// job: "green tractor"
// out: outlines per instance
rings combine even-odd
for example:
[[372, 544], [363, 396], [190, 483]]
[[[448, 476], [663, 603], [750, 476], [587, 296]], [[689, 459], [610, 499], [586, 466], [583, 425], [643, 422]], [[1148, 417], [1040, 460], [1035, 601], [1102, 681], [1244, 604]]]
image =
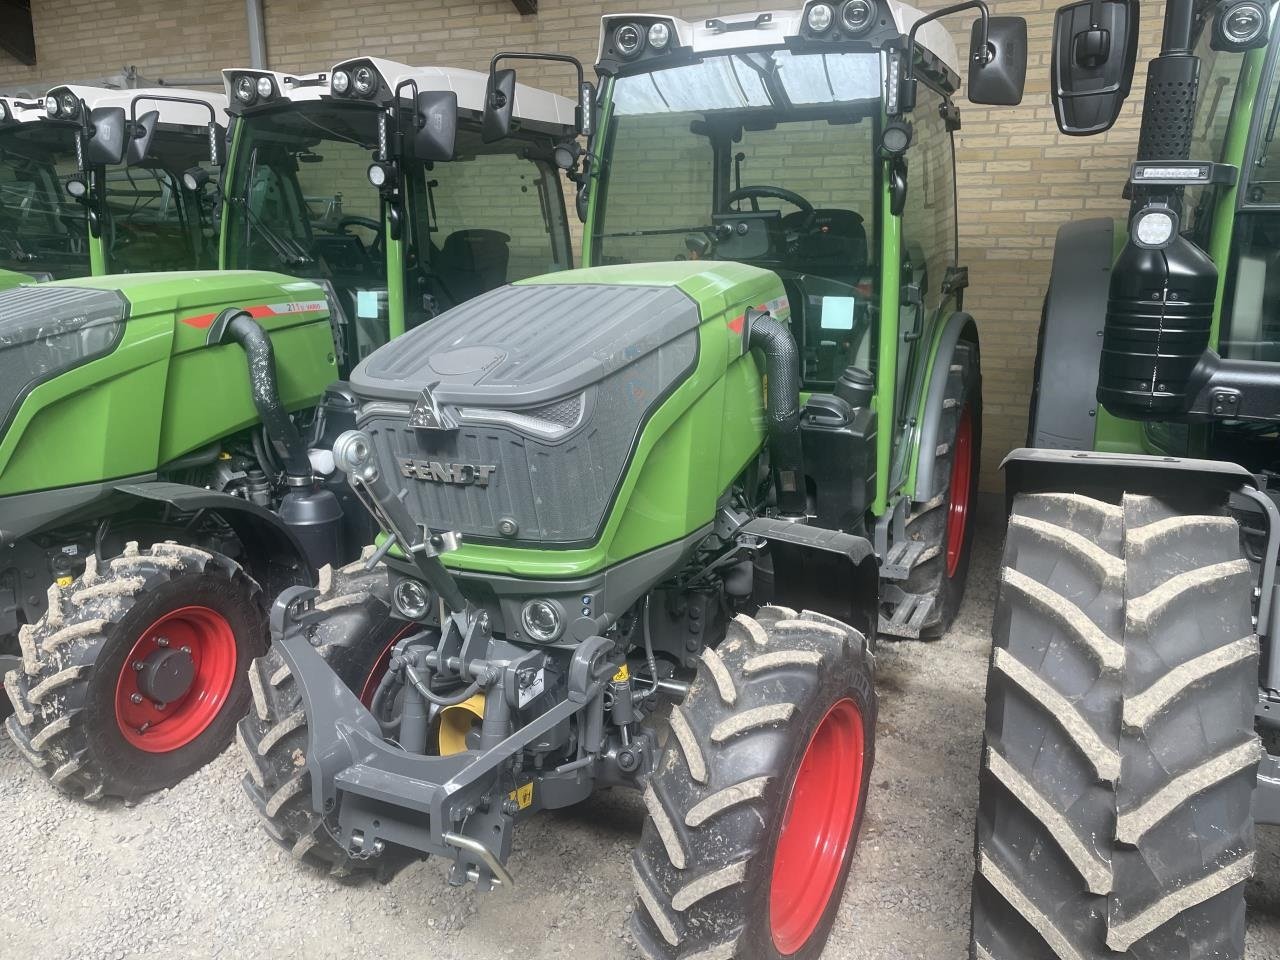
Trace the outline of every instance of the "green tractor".
[[[1245, 887], [1255, 868], [1255, 825], [1280, 823], [1280, 652], [1277, 648], [1280, 436], [1279, 177], [1276, 170], [1280, 35], [1269, 7], [1254, 0], [1173, 0], [1165, 5], [1162, 47], [1148, 69], [1140, 139], [1128, 185], [1129, 219], [1073, 222], [1059, 230], [1040, 334], [1028, 446], [1005, 461], [1010, 516], [994, 628], [977, 826], [971, 955], [979, 957], [1241, 958], [1245, 950]], [[1107, 130], [1128, 94], [1136, 55], [1137, 3], [1074, 2], [1056, 12], [1051, 82], [1059, 126], [1069, 134]]]
[[223, 265], [290, 272], [235, 270], [85, 278], [22, 286], [0, 294], [0, 629], [11, 735], [25, 756], [59, 786], [82, 796], [134, 798], [176, 782], [225, 748], [249, 702], [247, 665], [266, 648], [268, 599], [290, 584], [314, 583], [317, 568], [351, 559], [373, 538], [374, 526], [334, 466], [330, 450], [337, 435], [354, 424], [354, 396], [339, 377], [377, 344], [484, 290], [572, 263], [555, 147], [576, 135], [572, 102], [529, 88], [520, 88], [519, 129], [496, 143], [479, 137], [486, 75], [361, 59], [312, 76], [231, 70], [226, 78], [233, 113], [231, 147], [218, 198], [196, 164], [184, 173], [187, 188], [205, 208], [220, 209]]
[[[652, 957], [813, 957], [821, 952], [840, 906], [870, 783], [877, 706], [871, 665], [880, 632], [929, 635], [954, 615], [966, 568], [980, 408], [977, 328], [958, 307], [966, 273], [957, 266], [951, 131], [958, 125], [956, 54], [939, 17], [891, 1], [810, 2], [801, 9], [688, 22], [667, 15], [605, 16], [597, 68], [599, 88], [582, 83], [582, 66], [564, 55], [499, 54], [492, 63], [483, 133], [499, 140], [513, 129], [515, 72], [498, 64], [538, 58], [577, 65], [582, 114], [591, 133], [585, 161], [567, 144], [559, 161], [579, 187], [586, 268], [493, 289], [369, 355], [352, 373], [356, 428], [338, 438], [333, 458], [383, 528], [375, 552], [276, 599], [271, 651], [251, 668], [253, 707], [239, 726], [247, 790], [268, 832], [296, 858], [337, 874], [386, 876], [434, 854], [449, 865], [451, 883], [513, 883], [507, 863], [517, 822], [586, 799], [600, 786], [641, 790], [648, 815], [632, 864], [640, 903], [632, 932]], [[1025, 67], [1026, 22], [989, 16], [980, 2], [968, 95], [978, 103], [1018, 103]]]
[[[31, 281], [150, 271], [210, 269], [217, 265], [216, 233], [211, 209], [182, 187], [182, 176], [188, 169], [209, 164], [211, 139], [224, 136], [228, 122], [226, 98], [221, 94], [176, 88], [63, 85], [50, 89], [44, 98], [0, 97], [0, 290]], [[137, 136], [126, 130], [130, 113], [135, 119]]]

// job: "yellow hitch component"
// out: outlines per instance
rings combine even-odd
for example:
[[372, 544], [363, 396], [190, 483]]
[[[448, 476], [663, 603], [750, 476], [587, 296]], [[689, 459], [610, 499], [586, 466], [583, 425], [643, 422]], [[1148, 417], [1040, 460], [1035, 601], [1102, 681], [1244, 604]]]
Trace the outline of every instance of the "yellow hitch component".
[[446, 707], [441, 711], [439, 723], [438, 744], [439, 755], [444, 756], [456, 754], [468, 749], [466, 737], [475, 724], [483, 719], [485, 704], [485, 693], [477, 693], [459, 705]]

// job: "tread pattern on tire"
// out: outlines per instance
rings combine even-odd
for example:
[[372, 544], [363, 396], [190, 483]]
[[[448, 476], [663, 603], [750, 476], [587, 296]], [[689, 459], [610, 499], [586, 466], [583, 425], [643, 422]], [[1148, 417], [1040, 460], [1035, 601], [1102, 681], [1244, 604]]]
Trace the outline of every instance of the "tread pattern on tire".
[[236, 562], [220, 554], [171, 542], [156, 543], [143, 551], [136, 542], [129, 542], [121, 555], [102, 562], [90, 555], [82, 575], [66, 587], [50, 585], [47, 611], [35, 624], [22, 626], [19, 636], [23, 659], [23, 669], [8, 672], [3, 683], [15, 710], [4, 726], [24, 757], [59, 788], [91, 802], [110, 795], [134, 802], [144, 793], [136, 784], [116, 779], [92, 760], [83, 715], [87, 681], [102, 646], [142, 593], [183, 574], [215, 572], [260, 603], [261, 590]]
[[[632, 864], [639, 905], [632, 919], [632, 932], [642, 952], [656, 960], [725, 960], [742, 955], [758, 956], [743, 941], [749, 880], [762, 869], [765, 818], [761, 807], [782, 789], [775, 776], [740, 761], [751, 754], [754, 738], [776, 737], [805, 697], [815, 689], [820, 671], [832, 669], [835, 659], [847, 655], [872, 661], [864, 637], [854, 628], [815, 614], [767, 605], [754, 617], [736, 616], [711, 660], [718, 668], [701, 668], [685, 702], [672, 710], [672, 744], [663, 754], [644, 794], [649, 812]], [[871, 764], [874, 714], [869, 717], [867, 764]]]
[[[1255, 842], [1250, 803], [1261, 749], [1252, 726], [1258, 655], [1250, 611], [1251, 579], [1236, 524], [1227, 516], [1189, 512], [1162, 498], [1128, 495], [1117, 505], [1071, 493], [1018, 496], [1009, 527], [995, 625], [977, 827], [971, 956], [993, 960], [1239, 959], [1244, 949], [1244, 882], [1252, 873]], [[1079, 735], [1115, 755], [1114, 768], [1097, 768]], [[1018, 683], [1030, 674], [1038, 684]]]

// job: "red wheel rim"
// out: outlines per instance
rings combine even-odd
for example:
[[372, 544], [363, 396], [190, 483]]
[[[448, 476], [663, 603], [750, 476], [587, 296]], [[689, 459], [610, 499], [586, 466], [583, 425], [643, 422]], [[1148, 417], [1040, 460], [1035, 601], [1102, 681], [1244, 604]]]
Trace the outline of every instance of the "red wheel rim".
[[971, 408], [967, 403], [962, 411], [955, 439], [950, 482], [948, 493], [949, 500], [946, 535], [946, 571], [949, 578], [955, 575], [962, 555], [967, 525], [969, 518], [973, 460], [973, 424]]
[[790, 789], [774, 861], [770, 898], [770, 921], [774, 946], [784, 955], [794, 954], [809, 940], [827, 910], [853, 839], [854, 824], [860, 804], [864, 758], [864, 729], [861, 714], [852, 700], [846, 698], [833, 705], [815, 731]]
[[[206, 730], [227, 702], [235, 680], [238, 656], [234, 630], [223, 615], [206, 606], [187, 606], [164, 615], [143, 632], [132, 648], [121, 669], [116, 687], [115, 710], [118, 728], [128, 744], [148, 753], [167, 753], [186, 746]], [[192, 677], [186, 690], [169, 702], [157, 702], [149, 694], [142, 677], [144, 666], [167, 651], [184, 651], [190, 656]]]
[[366, 709], [372, 711], [374, 695], [387, 671], [394, 646], [401, 639], [415, 626], [410, 624], [395, 634], [385, 645], [365, 679], [358, 693], [359, 700]]

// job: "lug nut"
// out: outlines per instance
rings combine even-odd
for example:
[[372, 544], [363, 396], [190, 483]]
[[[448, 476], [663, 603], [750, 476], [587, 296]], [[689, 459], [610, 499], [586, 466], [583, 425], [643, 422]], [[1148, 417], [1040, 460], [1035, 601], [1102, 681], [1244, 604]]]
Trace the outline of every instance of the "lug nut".
[[155, 641], [156, 645], [160, 647], [168, 647], [170, 642], [167, 637], [157, 637]]
[[153, 704], [154, 709], [160, 711], [165, 709], [167, 703], [156, 701]]
[[143, 698], [140, 694], [136, 692], [130, 695], [130, 701], [135, 704], [140, 704]]
[[187, 645], [183, 645], [180, 649], [180, 651], [189, 655], [191, 654], [191, 647]]
[[146, 667], [142, 661], [133, 661], [132, 667], [135, 671], [140, 672]]

